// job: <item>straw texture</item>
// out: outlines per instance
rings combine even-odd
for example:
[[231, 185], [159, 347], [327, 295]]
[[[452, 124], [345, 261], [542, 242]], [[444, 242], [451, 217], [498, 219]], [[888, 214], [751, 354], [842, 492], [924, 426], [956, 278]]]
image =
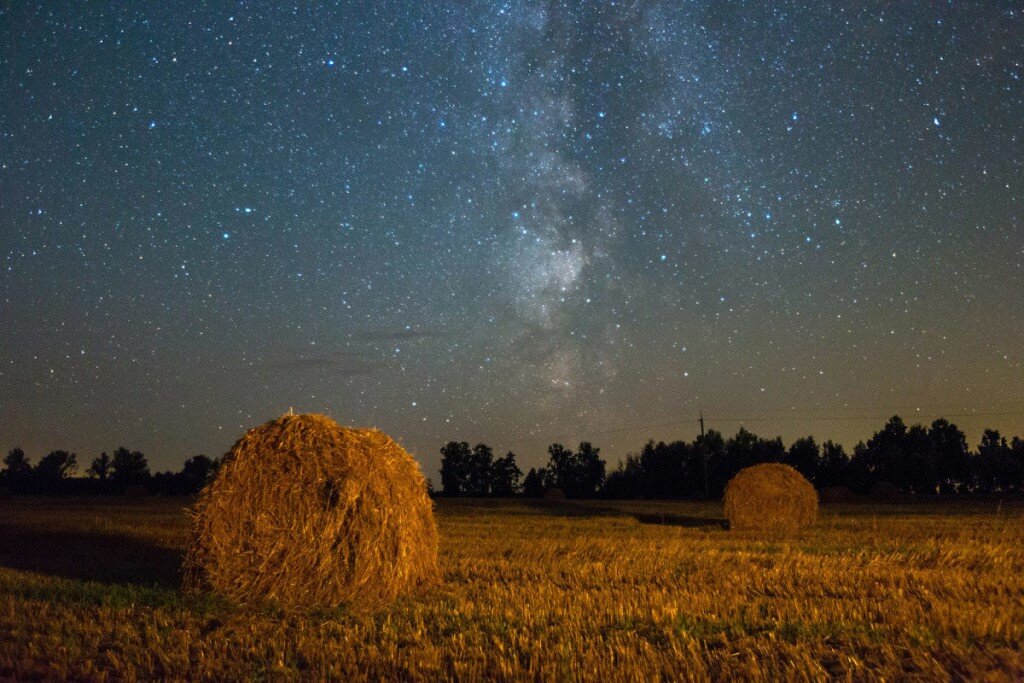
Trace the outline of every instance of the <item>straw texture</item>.
[[818, 508], [818, 496], [813, 486], [795, 468], [779, 463], [764, 463], [743, 469], [730, 480], [725, 489], [724, 502], [724, 511], [731, 529], [791, 533], [814, 523]]
[[324, 608], [345, 604], [376, 607], [436, 582], [439, 574], [437, 561], [438, 535], [425, 480], [415, 460], [399, 445], [379, 430], [344, 428], [322, 414], [287, 415], [249, 431], [229, 451], [213, 482], [202, 491], [194, 508], [184, 576], [186, 589], [209, 589], [241, 604], [271, 601], [286, 609]]

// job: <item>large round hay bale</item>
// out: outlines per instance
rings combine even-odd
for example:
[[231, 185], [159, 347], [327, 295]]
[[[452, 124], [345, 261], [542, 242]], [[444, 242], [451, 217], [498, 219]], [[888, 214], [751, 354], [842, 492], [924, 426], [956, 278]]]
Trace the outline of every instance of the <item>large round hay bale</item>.
[[724, 512], [729, 522], [730, 529], [784, 532], [794, 532], [803, 527], [813, 524], [817, 515], [818, 499], [816, 490], [799, 472], [790, 466], [777, 463], [764, 463], [743, 469], [727, 483], [724, 498]]
[[824, 504], [846, 504], [856, 502], [857, 499], [851, 490], [844, 486], [829, 486], [821, 488], [818, 492], [819, 501]]
[[439, 575], [437, 558], [438, 536], [426, 482], [415, 460], [396, 442], [379, 430], [344, 428], [323, 415], [305, 414], [281, 417], [247, 432], [228, 452], [214, 480], [200, 493], [193, 512], [190, 543], [185, 562], [185, 586], [190, 589], [209, 589], [242, 604], [271, 601], [286, 609], [324, 608], [339, 605], [378, 606], [435, 582]]

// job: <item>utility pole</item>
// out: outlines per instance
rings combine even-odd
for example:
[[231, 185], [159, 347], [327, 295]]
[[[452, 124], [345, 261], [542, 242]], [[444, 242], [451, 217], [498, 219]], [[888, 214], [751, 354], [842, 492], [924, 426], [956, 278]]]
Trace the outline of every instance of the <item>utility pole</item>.
[[704, 487], [704, 492], [706, 497], [710, 497], [709, 488], [708, 463], [707, 452], [704, 441], [705, 431], [703, 414], [701, 410], [699, 414], [700, 436], [700, 447], [703, 465]]

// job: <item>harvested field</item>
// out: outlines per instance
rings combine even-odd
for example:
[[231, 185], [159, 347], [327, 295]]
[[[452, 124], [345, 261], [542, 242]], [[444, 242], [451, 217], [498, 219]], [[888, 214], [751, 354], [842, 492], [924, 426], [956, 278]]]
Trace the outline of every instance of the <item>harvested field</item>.
[[725, 532], [718, 503], [504, 502], [463, 500], [437, 502], [442, 583], [421, 596], [407, 596], [381, 612], [338, 610], [299, 616], [266, 607], [247, 610], [179, 591], [179, 568], [187, 537], [186, 500], [154, 497], [142, 500], [45, 500], [14, 497], [0, 502], [0, 678], [219, 678], [286, 677], [431, 680], [439, 677], [604, 680], [726, 677], [769, 679], [838, 676], [860, 678], [1024, 678], [1024, 505], [988, 502], [836, 505], [822, 509], [817, 524], [796, 538], [764, 540]]

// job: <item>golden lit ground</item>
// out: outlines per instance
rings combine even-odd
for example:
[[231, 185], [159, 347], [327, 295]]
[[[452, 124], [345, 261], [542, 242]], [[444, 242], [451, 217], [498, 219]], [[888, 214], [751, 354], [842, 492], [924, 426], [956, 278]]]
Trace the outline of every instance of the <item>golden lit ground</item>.
[[739, 677], [757, 679], [986, 678], [996, 680], [1024, 678], [1024, 505], [992, 502], [826, 507], [816, 528], [796, 539], [763, 540], [722, 530], [717, 505], [697, 503], [567, 503], [552, 507], [524, 502], [440, 501], [438, 505], [444, 584], [377, 614], [326, 613], [312, 616], [282, 616], [269, 607], [254, 614], [212, 600], [180, 596], [176, 573], [185, 537], [184, 500], [86, 501], [0, 500], [0, 678], [200, 678], [473, 679], [636, 680]]

